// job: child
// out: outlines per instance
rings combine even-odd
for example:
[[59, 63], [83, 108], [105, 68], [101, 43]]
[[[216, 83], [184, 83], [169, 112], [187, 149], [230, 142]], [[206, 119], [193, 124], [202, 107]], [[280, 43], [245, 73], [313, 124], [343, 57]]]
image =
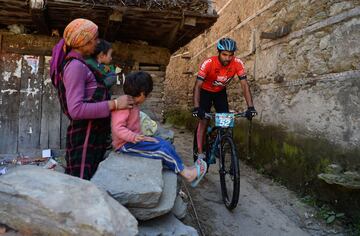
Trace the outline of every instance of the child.
[[107, 42], [106, 40], [100, 39], [99, 43], [97, 45], [94, 53], [90, 58], [86, 60], [87, 65], [91, 68], [94, 73], [96, 77], [103, 81], [104, 85], [109, 89], [116, 83], [117, 77], [114, 66], [108, 65], [111, 63], [112, 57], [112, 52], [111, 43]]
[[134, 72], [127, 75], [123, 86], [124, 92], [127, 95], [134, 96], [134, 105], [132, 109], [119, 110], [112, 112], [111, 123], [112, 131], [113, 145], [116, 151], [146, 158], [157, 159], [161, 159], [165, 166], [179, 174], [194, 187], [196, 186], [206, 173], [207, 167], [206, 162], [200, 159], [196, 162], [194, 167], [186, 167], [170, 142], [164, 140], [158, 137], [150, 137], [141, 134], [139, 105], [142, 104], [153, 89], [153, 84], [151, 76], [145, 72]]

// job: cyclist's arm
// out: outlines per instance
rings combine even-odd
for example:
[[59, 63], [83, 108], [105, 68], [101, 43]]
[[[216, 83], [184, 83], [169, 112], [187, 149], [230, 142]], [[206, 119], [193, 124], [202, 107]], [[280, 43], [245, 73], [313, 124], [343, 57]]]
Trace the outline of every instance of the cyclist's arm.
[[194, 107], [199, 107], [200, 105], [200, 93], [201, 87], [203, 83], [204, 79], [198, 76], [196, 79], [193, 91], [193, 99]]
[[243, 91], [244, 97], [246, 101], [248, 107], [252, 107], [254, 106], [253, 104], [252, 97], [249, 85], [247, 79], [246, 75], [242, 75], [244, 76], [239, 76], [241, 86]]

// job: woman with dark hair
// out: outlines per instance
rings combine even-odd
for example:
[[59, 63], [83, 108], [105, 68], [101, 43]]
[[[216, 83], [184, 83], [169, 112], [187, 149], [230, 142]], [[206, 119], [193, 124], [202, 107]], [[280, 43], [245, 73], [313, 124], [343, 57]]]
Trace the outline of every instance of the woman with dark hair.
[[85, 179], [90, 179], [94, 174], [99, 164], [103, 159], [108, 143], [107, 138], [110, 132], [110, 112], [118, 109], [131, 108], [134, 100], [129, 96], [124, 95], [114, 100], [110, 100], [108, 90], [103, 82], [96, 77], [90, 67], [85, 64], [84, 57], [93, 55], [98, 41], [98, 29], [97, 25], [90, 21], [85, 19], [75, 19], [67, 25], [64, 31], [63, 37], [53, 49], [50, 71], [52, 82], [57, 90], [62, 110], [68, 117], [70, 121], [67, 131], [66, 142], [66, 154], [65, 158], [67, 163], [66, 173], [75, 176]]

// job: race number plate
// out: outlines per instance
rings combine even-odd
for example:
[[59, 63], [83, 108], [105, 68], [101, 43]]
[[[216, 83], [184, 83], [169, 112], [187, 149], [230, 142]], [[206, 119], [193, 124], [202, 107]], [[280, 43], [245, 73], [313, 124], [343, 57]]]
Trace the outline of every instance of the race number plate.
[[215, 116], [215, 125], [216, 127], [220, 127], [224, 128], [233, 127], [234, 125], [234, 114], [232, 113], [216, 113]]

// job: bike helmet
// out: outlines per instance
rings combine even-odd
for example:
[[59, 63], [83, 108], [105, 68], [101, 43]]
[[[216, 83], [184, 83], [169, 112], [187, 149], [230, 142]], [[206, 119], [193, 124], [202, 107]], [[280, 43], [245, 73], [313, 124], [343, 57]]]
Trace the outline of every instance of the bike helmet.
[[236, 42], [233, 40], [229, 38], [223, 38], [221, 39], [220, 39], [217, 45], [217, 49], [220, 51], [229, 51], [233, 52], [237, 50]]

